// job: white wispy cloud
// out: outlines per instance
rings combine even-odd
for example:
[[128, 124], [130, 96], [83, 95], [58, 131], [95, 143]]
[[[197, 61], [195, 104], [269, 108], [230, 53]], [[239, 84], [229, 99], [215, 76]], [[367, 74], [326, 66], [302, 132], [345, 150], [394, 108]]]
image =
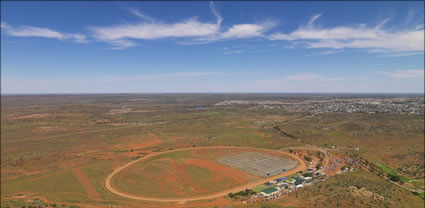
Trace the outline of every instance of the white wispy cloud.
[[108, 49], [115, 50], [119, 50], [131, 47], [138, 45], [138, 44], [133, 41], [132, 41], [125, 39], [119, 39], [115, 40], [111, 40], [107, 42], [113, 46]]
[[277, 25], [277, 23], [273, 21], [268, 20], [260, 23], [250, 24], [237, 24], [233, 25], [229, 28], [223, 32], [218, 32], [209, 36], [204, 37], [199, 39], [199, 40], [204, 41], [202, 40], [216, 41], [218, 40], [237, 39], [251, 38], [258, 37], [264, 37], [265, 32], [266, 32]]
[[182, 72], [166, 73], [152, 74], [139, 77], [137, 78], [142, 79], [155, 79], [162, 78], [160, 79], [167, 78], [183, 78], [198, 77], [209, 76], [218, 75], [222, 75], [226, 73], [222, 72], [211, 72], [205, 71], [207, 72]]
[[134, 8], [130, 8], [129, 11], [132, 14], [144, 20], [149, 21], [153, 21], [156, 19], [145, 14], [138, 9]]
[[423, 55], [424, 53], [424, 51], [395, 51], [389, 50], [375, 49], [371, 49], [367, 51], [369, 52], [367, 53], [372, 53], [381, 54], [377, 57], [401, 57], [406, 56], [419, 55]]
[[9, 26], [8, 25], [6, 22], [1, 22], [1, 28], [5, 28]]
[[61, 40], [69, 40], [80, 43], [84, 43], [89, 42], [84, 34], [74, 33], [64, 33], [60, 32], [47, 28], [43, 27], [23, 26], [13, 27], [5, 22], [1, 22], [1, 27], [7, 35], [11, 36], [20, 37], [34, 37], [51, 38]]
[[[218, 29], [218, 25], [213, 23], [205, 23], [201, 22], [194, 18], [190, 18], [181, 22], [169, 24], [167, 23], [151, 22], [147, 23], [145, 22], [134, 24], [126, 24], [103, 27], [91, 27], [93, 35], [97, 40], [112, 43], [117, 43], [121, 42], [126, 43], [132, 42], [128, 39], [139, 39], [148, 40], [164, 38], [178, 38], [197, 37], [215, 34]], [[123, 44], [119, 47], [124, 48], [129, 47], [134, 45]]]
[[293, 81], [317, 81], [321, 82], [332, 81], [336, 81], [343, 80], [343, 78], [335, 78], [322, 75], [314, 73], [300, 73], [296, 74], [284, 77], [284, 80]]
[[227, 50], [223, 53], [226, 55], [234, 55], [242, 53], [244, 51], [237, 49], [239, 50]]
[[[138, 10], [131, 10], [131, 13], [143, 19], [144, 21], [136, 23], [132, 23], [98, 27], [94, 26], [90, 28], [95, 39], [113, 44], [115, 49], [122, 49], [133, 46], [135, 45], [134, 40], [149, 40], [167, 38], [182, 38], [188, 41], [181, 41], [182, 44], [203, 44], [215, 41], [229, 39], [238, 39], [258, 37], [264, 36], [264, 33], [276, 25], [276, 22], [268, 21], [256, 24], [235, 24], [224, 30], [221, 25], [224, 18], [219, 14], [212, 1], [210, 4], [210, 10], [216, 19], [216, 22], [203, 22], [194, 17], [179, 22], [171, 23], [165, 23], [157, 20], [153, 21], [153, 18], [147, 16]], [[124, 43], [121, 45], [118, 43]]]
[[290, 33], [274, 33], [269, 36], [269, 40], [276, 40], [297, 41], [302, 40], [306, 42], [302, 45], [307, 48], [331, 48], [335, 49], [350, 48], [360, 48], [379, 49], [395, 51], [424, 51], [424, 30], [417, 27], [413, 29], [396, 31], [392, 30], [386, 30], [382, 27], [390, 20], [386, 19], [375, 27], [368, 27], [363, 24], [356, 26], [345, 26], [325, 28], [317, 27], [313, 24], [321, 15], [314, 15], [306, 26], [302, 26]]
[[378, 73], [380, 73], [388, 75], [394, 78], [403, 78], [401, 79], [410, 78], [424, 78], [424, 70], [418, 69], [411, 69], [407, 70], [403, 70], [385, 71], [378, 71]]
[[321, 55], [323, 56], [330, 55], [343, 52], [342, 50], [327, 50], [323, 51], [313, 54], [308, 55], [308, 56]]
[[221, 16], [215, 7], [213, 1], [210, 1], [210, 9], [213, 14], [216, 18], [217, 20], [217, 24], [219, 28], [223, 20], [222, 16]]
[[217, 37], [226, 39], [229, 38], [245, 38], [250, 37], [261, 36], [263, 32], [272, 27], [273, 23], [266, 23], [262, 24], [240, 24], [234, 25], [226, 31], [221, 34]]
[[300, 81], [303, 80], [310, 80], [320, 78], [323, 76], [317, 74], [311, 73], [301, 73], [299, 74], [293, 75], [285, 77], [286, 80]]
[[[129, 81], [152, 81], [167, 80], [167, 81], [179, 79], [192, 79], [196, 77], [205, 77], [221, 75], [226, 75], [227, 73], [226, 72], [212, 71], [192, 71], [184, 72], [186, 71], [179, 72], [159, 73], [147, 74], [131, 76], [103, 77], [103, 79], [111, 81], [124, 81], [122, 82]], [[102, 77], [99, 78], [102, 79]]]
[[94, 32], [94, 36], [100, 40], [108, 41], [128, 38], [137, 39], [154, 39], [174, 37], [190, 37], [203, 36], [213, 34], [217, 31], [218, 28], [216, 24], [208, 23], [203, 23], [194, 18], [193, 18], [180, 22], [171, 24], [163, 23], [148, 23], [128, 24], [118, 25], [107, 27], [93, 27], [90, 29]]

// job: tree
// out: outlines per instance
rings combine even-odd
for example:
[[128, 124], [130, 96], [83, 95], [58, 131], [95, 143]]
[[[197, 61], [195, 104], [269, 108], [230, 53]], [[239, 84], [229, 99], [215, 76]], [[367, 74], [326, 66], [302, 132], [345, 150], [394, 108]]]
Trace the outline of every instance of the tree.
[[389, 179], [395, 182], [402, 182], [400, 176], [391, 174], [389, 175]]
[[315, 168], [318, 169], [320, 169], [322, 167], [322, 163], [318, 163]]
[[304, 156], [304, 159], [309, 162], [313, 161], [311, 160], [313, 159], [309, 156]]
[[304, 175], [302, 176], [307, 177], [312, 177], [312, 173], [307, 172], [302, 174]]

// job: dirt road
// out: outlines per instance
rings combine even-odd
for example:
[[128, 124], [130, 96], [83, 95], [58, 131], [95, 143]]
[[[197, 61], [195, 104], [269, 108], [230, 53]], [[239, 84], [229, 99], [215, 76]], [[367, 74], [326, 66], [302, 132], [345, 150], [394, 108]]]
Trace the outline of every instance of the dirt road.
[[35, 141], [51, 139], [63, 137], [72, 136], [83, 134], [100, 132], [114, 130], [122, 129], [139, 127], [144, 126], [161, 124], [165, 124], [167, 122], [157, 122], [155, 123], [148, 123], [137, 125], [131, 125], [123, 126], [112, 128], [100, 129], [84, 131], [77, 132], [73, 133], [58, 135], [40, 138], [32, 139], [24, 139], [7, 141], [3, 142], [3, 141], [0, 143], [4, 144], [9, 143], [13, 143], [27, 141]]
[[99, 194], [91, 183], [88, 177], [82, 172], [80, 168], [76, 167], [72, 169], [72, 170], [74, 174], [90, 198], [95, 199], [93, 200], [100, 201], [101, 199], [101, 198]]
[[[172, 150], [163, 152], [155, 153], [131, 162], [114, 170], [106, 179], [105, 184], [106, 188], [111, 192], [117, 195], [128, 198], [138, 200], [150, 201], [165, 202], [176, 202], [182, 204], [188, 201], [213, 199], [224, 196], [231, 192], [235, 193], [255, 186], [263, 184], [271, 180], [290, 175], [300, 171], [306, 170], [307, 166], [303, 160], [291, 154], [283, 152], [278, 152], [280, 153], [289, 156], [294, 159], [296, 159], [299, 163], [298, 167], [295, 168], [283, 173], [258, 181], [236, 187], [211, 194], [200, 196], [191, 197], [175, 198], [159, 198], [151, 197], [137, 196], [121, 192], [113, 187], [111, 184], [111, 181], [114, 175], [115, 175], [122, 170], [129, 167], [134, 164], [141, 161], [157, 155], [162, 154], [173, 152], [186, 150], [201, 149], [207, 149], [230, 148], [234, 148], [252, 150], [264, 150], [266, 149], [243, 147], [221, 146], [215, 146], [213, 147], [199, 147], [180, 149]], [[269, 151], [275, 151], [274, 149]]]

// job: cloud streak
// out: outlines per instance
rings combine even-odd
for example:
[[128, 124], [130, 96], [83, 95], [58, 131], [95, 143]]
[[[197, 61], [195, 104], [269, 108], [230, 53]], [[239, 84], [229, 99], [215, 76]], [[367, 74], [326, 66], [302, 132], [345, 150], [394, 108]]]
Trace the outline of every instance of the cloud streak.
[[216, 19], [216, 23], [210, 22], [202, 22], [194, 17], [178, 22], [172, 23], [166, 23], [149, 18], [138, 10], [131, 10], [131, 13], [145, 20], [137, 23], [121, 24], [109, 26], [95, 27], [97, 26], [90, 27], [93, 36], [96, 40], [110, 43], [114, 46], [113, 49], [122, 49], [138, 45], [133, 41], [138, 40], [149, 40], [169, 38], [182, 38], [188, 40], [182, 43], [187, 45], [194, 44], [203, 44], [221, 40], [234, 39], [242, 39], [258, 37], [263, 37], [265, 32], [274, 27], [276, 23], [269, 21], [256, 24], [236, 24], [232, 25], [226, 29], [222, 29], [222, 23], [224, 19], [219, 13], [212, 2], [210, 4], [210, 10]]
[[130, 9], [129, 8], [129, 12], [134, 15], [144, 20], [149, 21], [154, 21], [155, 19], [151, 17], [146, 15], [139, 10], [134, 8]]
[[313, 73], [301, 73], [297, 74], [284, 77], [284, 80], [289, 81], [317, 81], [322, 82], [333, 81], [337, 81], [344, 80], [341, 78], [331, 78], [326, 76]]
[[380, 71], [377, 73], [382, 73], [390, 76], [393, 78], [403, 79], [410, 78], [424, 78], [424, 70], [416, 70], [413, 69], [409, 70], [396, 70], [388, 72], [384, 71]]
[[326, 48], [337, 49], [350, 48], [373, 49], [378, 49], [396, 52], [411, 52], [424, 51], [424, 31], [420, 26], [410, 30], [394, 31], [385, 30], [383, 27], [390, 19], [386, 19], [375, 27], [368, 27], [363, 24], [356, 26], [345, 26], [325, 28], [316, 27], [314, 23], [321, 15], [314, 15], [306, 26], [301, 26], [293, 32], [287, 33], [274, 33], [268, 36], [270, 40], [301, 41], [306, 41], [302, 45], [306, 48]]
[[[191, 17], [183, 20], [171, 23], [155, 19], [134, 8], [128, 9], [131, 14], [140, 18], [134, 23], [130, 23], [101, 26], [93, 26], [89, 27], [88, 37], [98, 41], [108, 43], [113, 51], [133, 47], [139, 45], [138, 40], [152, 40], [170, 38], [178, 39], [177, 43], [185, 45], [207, 44], [212, 42], [228, 40], [260, 38], [272, 41], [286, 41], [290, 44], [286, 49], [301, 47], [307, 49], [325, 49], [316, 55], [328, 55], [341, 52], [347, 48], [366, 49], [368, 53], [378, 53], [385, 57], [390, 56], [394, 57], [424, 54], [424, 29], [423, 20], [413, 22], [408, 29], [397, 30], [393, 28], [389, 30], [384, 28], [390, 21], [389, 17], [373, 27], [362, 24], [347, 26], [321, 27], [316, 25], [322, 14], [314, 14], [305, 25], [300, 25], [296, 30], [286, 33], [279, 32], [269, 33], [269, 31], [277, 26], [277, 21], [268, 20], [261, 22], [223, 25], [224, 20], [212, 1], [209, 5], [210, 11], [216, 20], [208, 22], [202, 21], [195, 17]], [[66, 33], [43, 27], [25, 26], [13, 27], [2, 21], [1, 27], [6, 35], [18, 37], [38, 37], [83, 43], [89, 42], [87, 36], [81, 33]], [[415, 14], [409, 13], [408, 22], [412, 22]]]
[[163, 23], [145, 23], [145, 22], [134, 24], [125, 24], [106, 27], [91, 27], [91, 29], [95, 38], [102, 41], [113, 41], [127, 39], [141, 39], [148, 40], [166, 38], [176, 38], [193, 37], [210, 35], [216, 33], [219, 27], [215, 24], [209, 23], [203, 23], [194, 18], [190, 18], [181, 22], [171, 24]]
[[56, 39], [64, 41], [65, 40], [69, 40], [80, 43], [84, 43], [88, 42], [88, 41], [85, 35], [77, 33], [64, 33], [53, 30], [48, 28], [42, 27], [25, 26], [13, 27], [5, 22], [1, 22], [1, 27], [7, 35], [11, 36], [20, 37], [36, 37], [47, 38]]
[[312, 80], [317, 79], [322, 77], [322, 76], [317, 74], [311, 73], [300, 73], [302, 74], [298, 74], [285, 77], [285, 80], [296, 81]]

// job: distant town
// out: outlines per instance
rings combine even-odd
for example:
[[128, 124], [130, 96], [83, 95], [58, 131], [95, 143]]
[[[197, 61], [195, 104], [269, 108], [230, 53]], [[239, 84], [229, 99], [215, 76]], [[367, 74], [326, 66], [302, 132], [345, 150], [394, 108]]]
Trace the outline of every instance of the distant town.
[[388, 113], [407, 114], [420, 115], [424, 114], [424, 97], [413, 97], [403, 98], [397, 97], [395, 98], [337, 98], [331, 99], [321, 98], [306, 100], [276, 101], [257, 101], [235, 100], [227, 100], [216, 104], [216, 106], [237, 105], [247, 105], [255, 107], [253, 108], [276, 109], [282, 109], [291, 112], [327, 113], [328, 112], [357, 113], [366, 113], [370, 114], [377, 113]]

